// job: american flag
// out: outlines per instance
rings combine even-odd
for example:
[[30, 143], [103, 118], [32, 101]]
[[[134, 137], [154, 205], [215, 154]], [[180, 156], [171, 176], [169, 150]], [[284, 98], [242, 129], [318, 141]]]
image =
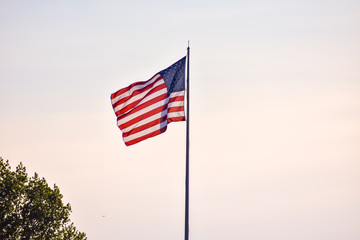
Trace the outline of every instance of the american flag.
[[149, 138], [160, 134], [166, 131], [168, 123], [185, 120], [184, 107], [185, 83], [185, 67], [186, 57], [184, 57], [169, 67], [161, 71], [148, 80], [140, 82], [136, 82], [111, 94], [111, 100], [117, 119], [117, 124], [123, 133], [123, 140], [127, 146], [135, 144]]

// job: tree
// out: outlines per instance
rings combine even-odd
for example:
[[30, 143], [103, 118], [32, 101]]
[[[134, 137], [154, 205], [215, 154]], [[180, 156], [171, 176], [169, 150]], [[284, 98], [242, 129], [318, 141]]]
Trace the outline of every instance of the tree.
[[0, 239], [6, 239], [17, 240], [21, 239], [28, 240], [32, 239], [57, 240], [63, 239], [70, 240], [80, 240], [87, 239], [85, 233], [79, 232], [71, 221], [69, 217], [71, 210], [70, 204], [63, 205], [62, 196], [58, 187], [55, 184], [53, 189], [49, 187], [45, 179], [39, 177], [36, 172], [33, 177], [28, 177], [26, 169], [21, 162], [17, 167], [15, 171], [12, 171], [8, 161], [4, 161], [0, 156]]

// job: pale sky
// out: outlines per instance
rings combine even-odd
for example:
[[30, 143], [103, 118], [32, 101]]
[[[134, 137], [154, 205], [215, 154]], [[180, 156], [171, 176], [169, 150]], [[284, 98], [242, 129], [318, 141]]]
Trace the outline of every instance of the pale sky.
[[73, 209], [71, 217], [78, 229], [85, 232], [89, 239], [168, 240], [184, 239], [185, 122], [170, 124], [166, 133], [129, 147], [124, 145], [110, 101], [111, 93], [136, 81], [143, 81], [185, 56], [188, 39], [191, 46], [191, 66], [190, 239], [225, 240], [360, 240], [360, 1], [343, 0], [251, 1], [211, 1], [207, 0], [161, 1], [10, 1], [0, 0], [0, 156], [11, 161], [13, 168], [22, 161], [31, 175], [35, 170], [51, 184], [56, 183]]

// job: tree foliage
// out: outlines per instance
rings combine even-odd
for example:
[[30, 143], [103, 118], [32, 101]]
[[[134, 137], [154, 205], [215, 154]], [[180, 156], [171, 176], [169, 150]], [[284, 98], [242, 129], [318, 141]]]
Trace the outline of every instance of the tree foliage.
[[17, 167], [15, 171], [12, 171], [8, 161], [5, 161], [0, 157], [0, 239], [11, 239], [16, 240], [21, 239], [58, 240], [62, 239], [77, 240], [87, 239], [85, 233], [79, 232], [71, 221], [69, 217], [71, 210], [70, 204], [63, 204], [61, 194], [59, 189], [55, 184], [53, 189], [49, 187], [45, 179], [39, 177], [36, 172], [33, 177], [28, 177], [26, 169], [21, 162]]

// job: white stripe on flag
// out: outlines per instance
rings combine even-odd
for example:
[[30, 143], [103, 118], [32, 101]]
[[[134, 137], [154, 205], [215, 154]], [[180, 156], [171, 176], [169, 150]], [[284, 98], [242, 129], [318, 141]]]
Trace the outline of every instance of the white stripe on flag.
[[180, 96], [184, 96], [185, 95], [185, 91], [177, 91], [179, 92], [174, 92], [170, 94], [170, 98], [172, 98]]
[[[138, 95], [132, 98], [120, 105], [116, 107], [115, 108], [115, 112], [116, 112], [130, 104], [142, 98], [143, 98], [137, 105], [137, 106], [152, 99], [161, 95], [167, 93], [167, 91], [166, 87], [149, 95], [145, 97], [145, 96], [148, 92], [152, 90], [153, 89], [150, 89], [141, 94]], [[156, 83], [157, 86], [162, 84], [163, 80], [160, 81]], [[132, 110], [131, 108], [129, 111]], [[125, 114], [124, 112], [123, 114]], [[138, 97], [139, 96], [141, 97]]]
[[168, 108], [173, 107], [183, 106], [183, 103], [185, 102], [181, 101], [174, 101], [176, 102], [171, 102], [168, 104]]
[[158, 74], [157, 73], [154, 77], [147, 81], [143, 84], [136, 85], [134, 86], [128, 91], [112, 99], [112, 104], [114, 104], [122, 98], [126, 97], [131, 96], [132, 93], [137, 90], [144, 88], [149, 85], [153, 83], [155, 81], [160, 77], [162, 77]]
[[146, 129], [142, 131], [128, 136], [123, 138], [125, 142], [133, 140], [144, 136], [145, 135], [149, 134], [158, 130], [166, 126], [167, 126], [167, 120], [166, 120], [162, 122], [161, 123], [154, 126]]
[[165, 105], [168, 103], [169, 99], [167, 97], [166, 99], [159, 101], [143, 109], [132, 114], [130, 114], [122, 119], [118, 120], [118, 126], [119, 126], [137, 117], [154, 109]]
[[184, 117], [185, 116], [184, 111], [179, 111], [177, 112], [172, 112], [168, 113], [168, 120], [169, 118], [178, 117]]
[[146, 124], [150, 122], [161, 118], [162, 117], [167, 115], [167, 110], [166, 110], [159, 113], [153, 115], [147, 118], [137, 122], [134, 124], [124, 129], [122, 129], [122, 132], [125, 133], [129, 132], [134, 129], [134, 128], [139, 127]]

